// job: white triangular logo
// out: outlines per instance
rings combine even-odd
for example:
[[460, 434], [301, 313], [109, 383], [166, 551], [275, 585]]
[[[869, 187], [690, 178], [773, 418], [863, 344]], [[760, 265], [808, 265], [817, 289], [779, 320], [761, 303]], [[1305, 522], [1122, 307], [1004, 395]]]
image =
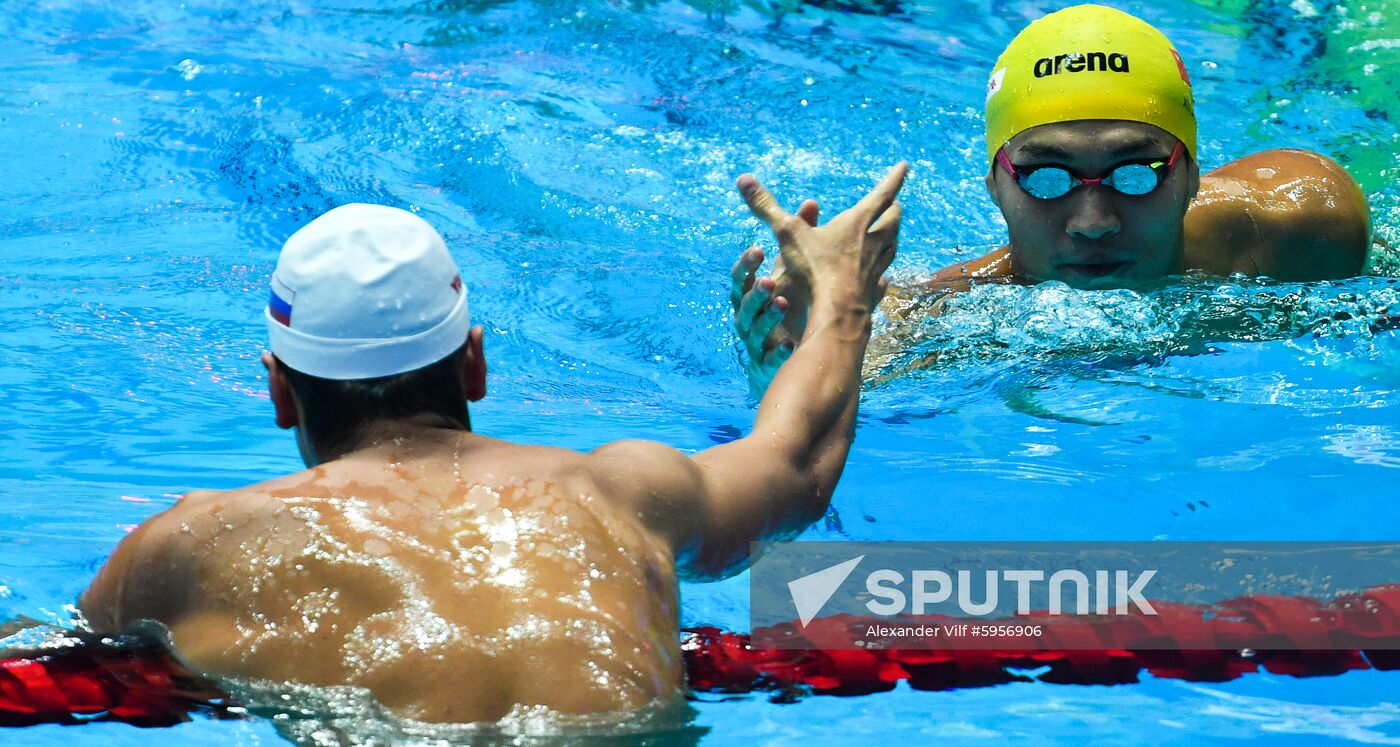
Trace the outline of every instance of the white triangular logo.
[[1004, 67], [995, 71], [990, 78], [987, 85], [986, 98], [989, 101], [994, 94], [1001, 90], [1006, 72]]
[[804, 628], [821, 610], [866, 555], [862, 555], [850, 560], [789, 582], [790, 593], [801, 623]]

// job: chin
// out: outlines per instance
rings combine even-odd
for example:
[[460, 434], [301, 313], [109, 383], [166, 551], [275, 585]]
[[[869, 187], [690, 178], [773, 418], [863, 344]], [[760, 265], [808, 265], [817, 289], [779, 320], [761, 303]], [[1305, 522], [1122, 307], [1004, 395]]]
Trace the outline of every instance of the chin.
[[1136, 277], [1135, 266], [1130, 263], [1119, 263], [1115, 265], [1066, 265], [1059, 267], [1050, 279], [1057, 280], [1079, 290], [1106, 290], [1138, 287], [1146, 282]]
[[1087, 279], [1079, 278], [1070, 281], [1066, 281], [1069, 286], [1078, 290], [1102, 290], [1135, 289], [1141, 287], [1143, 283], [1130, 278], [1124, 278], [1112, 276]]

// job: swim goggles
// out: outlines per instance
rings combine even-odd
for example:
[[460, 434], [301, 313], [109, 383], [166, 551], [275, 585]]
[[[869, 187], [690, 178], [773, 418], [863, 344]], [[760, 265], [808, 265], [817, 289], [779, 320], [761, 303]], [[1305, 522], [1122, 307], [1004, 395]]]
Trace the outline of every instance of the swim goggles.
[[1145, 195], [1155, 190], [1167, 176], [1185, 152], [1183, 144], [1178, 140], [1167, 161], [1155, 160], [1131, 161], [1114, 166], [1106, 175], [1096, 178], [1082, 178], [1059, 166], [1042, 166], [1019, 169], [1012, 164], [1003, 147], [997, 151], [996, 161], [1017, 183], [1029, 196], [1041, 200], [1056, 199], [1083, 185], [1105, 185], [1124, 195], [1135, 196]]

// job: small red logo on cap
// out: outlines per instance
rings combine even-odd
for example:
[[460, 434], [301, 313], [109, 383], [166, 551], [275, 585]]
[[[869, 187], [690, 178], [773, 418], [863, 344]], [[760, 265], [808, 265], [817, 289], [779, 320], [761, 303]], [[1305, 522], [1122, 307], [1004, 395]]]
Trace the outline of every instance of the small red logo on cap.
[[462, 288], [462, 282], [459, 274], [458, 276], [454, 276], [454, 280], [452, 281], [451, 286], [455, 292], [460, 293]]
[[1190, 88], [1191, 82], [1186, 67], [1182, 59], [1175, 49], [1172, 49], [1171, 52], [1175, 60], [1181, 78]]

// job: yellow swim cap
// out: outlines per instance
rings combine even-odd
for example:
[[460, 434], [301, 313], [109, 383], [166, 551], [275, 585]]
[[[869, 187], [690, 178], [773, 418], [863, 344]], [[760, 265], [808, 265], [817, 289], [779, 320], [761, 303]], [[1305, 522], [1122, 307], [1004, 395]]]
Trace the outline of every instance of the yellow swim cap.
[[1192, 157], [1196, 155], [1196, 124], [1190, 78], [1178, 53], [1163, 34], [1145, 22], [1127, 13], [1099, 5], [1080, 5], [1052, 13], [1030, 24], [1017, 35], [995, 63], [988, 85], [986, 108], [986, 131], [989, 162], [1000, 148], [1018, 133], [1043, 124], [1092, 119], [1126, 120], [1153, 124], [1178, 138]]

